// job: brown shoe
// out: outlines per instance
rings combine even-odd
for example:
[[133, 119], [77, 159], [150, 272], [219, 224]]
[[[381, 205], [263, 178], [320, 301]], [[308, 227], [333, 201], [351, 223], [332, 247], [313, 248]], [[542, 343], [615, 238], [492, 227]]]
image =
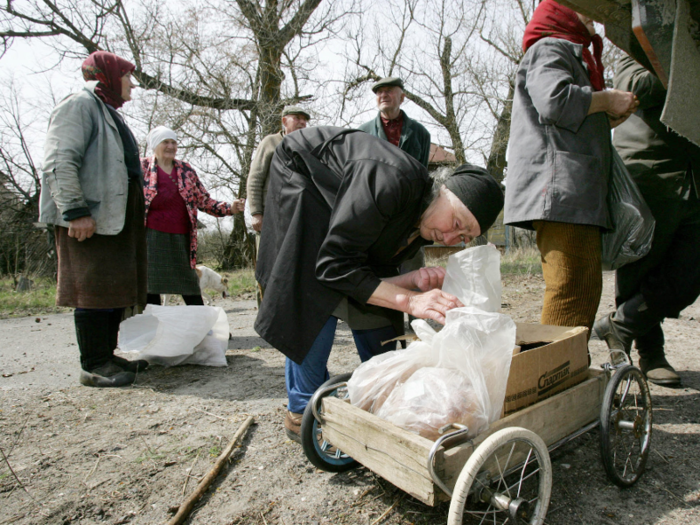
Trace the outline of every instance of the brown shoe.
[[681, 378], [674, 369], [663, 356], [649, 359], [641, 357], [639, 362], [640, 368], [645, 375], [648, 381], [658, 385], [673, 387], [680, 386], [681, 382]]
[[301, 444], [301, 423], [303, 414], [298, 413], [294, 413], [287, 411], [285, 416], [284, 425], [287, 436], [292, 440], [300, 444]]

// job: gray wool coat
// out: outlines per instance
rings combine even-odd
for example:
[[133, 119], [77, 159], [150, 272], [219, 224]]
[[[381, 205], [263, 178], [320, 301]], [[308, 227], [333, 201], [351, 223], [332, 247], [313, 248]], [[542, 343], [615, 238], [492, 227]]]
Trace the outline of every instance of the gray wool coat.
[[128, 175], [124, 157], [124, 147], [116, 124], [105, 104], [94, 93], [97, 81], [91, 81], [78, 93], [68, 96], [55, 107], [51, 115], [45, 143], [40, 200], [40, 213], [39, 222], [66, 227], [70, 225], [63, 217], [64, 213], [73, 209], [87, 207], [96, 223], [96, 233], [102, 235], [115, 235], [122, 231], [124, 225], [128, 193]]
[[532, 221], [540, 220], [600, 226], [607, 229], [611, 227], [606, 201], [611, 164], [611, 136], [608, 118], [604, 112], [587, 115], [591, 102], [593, 90], [582, 57], [582, 46], [562, 39], [545, 38], [535, 43], [526, 53], [517, 72], [508, 151], [508, 168], [505, 199], [505, 223], [533, 230]]

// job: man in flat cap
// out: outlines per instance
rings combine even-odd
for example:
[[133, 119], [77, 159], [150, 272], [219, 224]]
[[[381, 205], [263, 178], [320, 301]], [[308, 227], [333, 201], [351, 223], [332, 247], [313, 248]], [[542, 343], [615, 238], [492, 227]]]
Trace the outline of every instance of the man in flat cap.
[[[260, 233], [262, 228], [264, 212], [264, 205], [269, 182], [269, 171], [272, 158], [275, 150], [285, 136], [295, 131], [306, 128], [310, 115], [298, 106], [288, 106], [283, 109], [281, 121], [282, 131], [264, 137], [259, 145], [250, 169], [247, 181], [247, 200], [252, 218], [252, 227], [256, 233], [255, 243], [256, 255], [259, 250], [260, 240]], [[260, 290], [257, 295], [258, 306], [260, 305], [262, 292]]]
[[[387, 141], [393, 144], [413, 157], [427, 168], [429, 160], [431, 139], [430, 134], [426, 128], [417, 121], [410, 119], [400, 107], [405, 98], [403, 81], [397, 77], [387, 77], [381, 79], [371, 87], [376, 96], [379, 113], [376, 118], [359, 126], [360, 130]], [[412, 271], [424, 266], [424, 253], [420, 251], [413, 258], [404, 262], [401, 268], [402, 273]]]
[[386, 140], [398, 147], [416, 159], [427, 168], [429, 159], [431, 138], [427, 129], [415, 120], [410, 119], [400, 107], [405, 98], [403, 81], [397, 77], [387, 77], [378, 81], [371, 87], [376, 96], [379, 113], [376, 118], [359, 126], [359, 129], [381, 139]]
[[282, 113], [282, 131], [264, 137], [259, 145], [250, 169], [247, 181], [247, 199], [253, 220], [252, 227], [257, 232], [256, 239], [256, 252], [259, 245], [259, 234], [262, 228], [265, 197], [267, 192], [269, 171], [270, 165], [275, 149], [285, 136], [297, 130], [305, 128], [311, 116], [299, 106], [286, 106]]

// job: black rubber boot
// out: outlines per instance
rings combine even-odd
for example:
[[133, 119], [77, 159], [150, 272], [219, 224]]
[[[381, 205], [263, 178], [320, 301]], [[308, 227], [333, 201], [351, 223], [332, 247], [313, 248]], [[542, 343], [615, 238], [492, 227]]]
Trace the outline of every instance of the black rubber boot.
[[614, 319], [615, 313], [611, 313], [606, 316], [599, 319], [594, 323], [593, 330], [598, 339], [606, 342], [610, 351], [611, 361], [614, 364], [619, 364], [624, 361], [623, 352], [631, 360], [630, 355], [633, 338], [631, 332], [616, 324]]
[[82, 309], [75, 309], [74, 314], [74, 320], [77, 340], [80, 351], [81, 366], [83, 370], [89, 371], [106, 364], [112, 357], [114, 348], [111, 344], [110, 329], [110, 318], [111, 312], [106, 310]]
[[80, 383], [85, 386], [100, 387], [120, 387], [129, 385], [133, 383], [135, 379], [135, 375], [131, 372], [124, 371], [122, 368], [112, 361], [110, 361], [105, 364], [89, 371], [81, 370]]
[[134, 373], [126, 371], [113, 361], [113, 338], [110, 328], [110, 319], [113, 313], [112, 311], [91, 309], [76, 309], [74, 313], [74, 319], [82, 369], [80, 377], [80, 383], [86, 386], [101, 387], [117, 387], [129, 385], [134, 382], [135, 377]]

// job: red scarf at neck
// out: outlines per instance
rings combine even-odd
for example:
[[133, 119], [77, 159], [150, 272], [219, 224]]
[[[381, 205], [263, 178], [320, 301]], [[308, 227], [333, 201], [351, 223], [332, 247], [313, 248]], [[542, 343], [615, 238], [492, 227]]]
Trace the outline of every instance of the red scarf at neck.
[[122, 89], [121, 78], [128, 72], [133, 72], [135, 68], [134, 64], [112, 53], [103, 51], [93, 52], [82, 64], [82, 72], [85, 81], [97, 80], [98, 82], [94, 92], [106, 103], [117, 109], [121, 107], [125, 101], [121, 98]]
[[[597, 92], [606, 89], [603, 75], [604, 69], [601, 58], [603, 46], [602, 38], [598, 35], [591, 36], [588, 30], [578, 17], [575, 11], [559, 4], [553, 0], [543, 0], [535, 10], [532, 18], [526, 28], [523, 40], [523, 50], [527, 51], [534, 43], [543, 38], [548, 37], [561, 38], [577, 44], [583, 45], [582, 56], [588, 67], [589, 78], [593, 87]], [[593, 43], [593, 55], [587, 48]]]

